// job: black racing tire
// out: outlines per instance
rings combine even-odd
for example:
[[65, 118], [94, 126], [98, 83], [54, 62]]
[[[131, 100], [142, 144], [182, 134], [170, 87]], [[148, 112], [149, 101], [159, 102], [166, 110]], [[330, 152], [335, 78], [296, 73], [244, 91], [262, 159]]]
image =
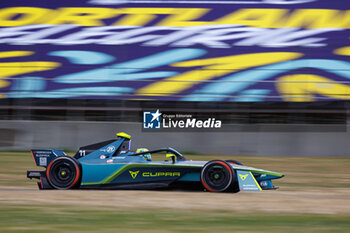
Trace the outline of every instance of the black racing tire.
[[236, 184], [236, 174], [234, 170], [232, 168], [226, 161], [218, 160], [213, 160], [211, 161], [210, 161], [204, 165], [201, 171], [201, 180], [202, 184], [206, 190], [213, 192], [224, 192], [231, 191], [235, 190]]
[[242, 163], [236, 160], [226, 160], [226, 162], [235, 164], [240, 165], [244, 165]]
[[72, 157], [66, 156], [58, 157], [51, 161], [47, 168], [46, 173], [47, 179], [49, 183], [53, 188], [58, 189], [69, 189], [78, 187], [80, 183], [81, 179], [81, 166], [78, 160]]

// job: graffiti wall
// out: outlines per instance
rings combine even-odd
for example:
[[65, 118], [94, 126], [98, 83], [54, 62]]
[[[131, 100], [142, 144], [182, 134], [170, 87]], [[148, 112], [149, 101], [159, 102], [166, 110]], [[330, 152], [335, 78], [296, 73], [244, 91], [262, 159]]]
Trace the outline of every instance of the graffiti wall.
[[207, 101], [304, 101], [345, 100], [350, 99], [350, 4], [344, 0], [192, 0], [76, 0], [72, 1], [12, 0], [2, 4], [0, 11], [0, 98], [99, 98], [153, 100]]

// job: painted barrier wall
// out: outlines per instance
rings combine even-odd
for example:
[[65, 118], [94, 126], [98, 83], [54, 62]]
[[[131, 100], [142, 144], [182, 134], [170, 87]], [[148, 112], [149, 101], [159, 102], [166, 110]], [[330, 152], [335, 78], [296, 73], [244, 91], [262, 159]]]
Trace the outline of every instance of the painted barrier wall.
[[[33, 148], [56, 148], [76, 150], [81, 146], [95, 143], [101, 141], [116, 138], [115, 133], [122, 131], [132, 135], [132, 150], [145, 147], [149, 149], [153, 149], [167, 147], [172, 147], [185, 154], [188, 152], [215, 155], [219, 154], [226, 155], [292, 156], [350, 156], [350, 147], [349, 140], [350, 136], [349, 129], [343, 131], [333, 132], [293, 132], [295, 126], [286, 126], [285, 131], [275, 132], [267, 132], [262, 129], [265, 127], [258, 128], [254, 131], [246, 132], [175, 132], [171, 133], [163, 132], [145, 132], [141, 130], [141, 123], [105, 122], [72, 122], [66, 121], [62, 122], [48, 121], [10, 121], [0, 121], [0, 150], [6, 151], [11, 150], [23, 150], [27, 151], [30, 158], [29, 150]], [[321, 125], [318, 127], [325, 127]]]
[[175, 0], [79, 0], [70, 1], [13, 0], [0, 3], [0, 98], [104, 98], [150, 100], [211, 101], [305, 101], [350, 100], [350, 29], [350, 4], [344, 0], [217, 0], [206, 1], [194, 0], [189, 1]]

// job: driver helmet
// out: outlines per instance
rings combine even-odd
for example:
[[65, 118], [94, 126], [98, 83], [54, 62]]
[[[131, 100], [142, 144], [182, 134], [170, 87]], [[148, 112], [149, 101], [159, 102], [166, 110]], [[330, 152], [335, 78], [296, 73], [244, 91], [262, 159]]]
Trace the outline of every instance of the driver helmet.
[[[151, 154], [149, 153], [145, 154], [139, 156], [141, 156], [148, 161], [151, 161]], [[146, 152], [149, 151], [147, 148], [140, 148], [136, 150], [136, 153]]]

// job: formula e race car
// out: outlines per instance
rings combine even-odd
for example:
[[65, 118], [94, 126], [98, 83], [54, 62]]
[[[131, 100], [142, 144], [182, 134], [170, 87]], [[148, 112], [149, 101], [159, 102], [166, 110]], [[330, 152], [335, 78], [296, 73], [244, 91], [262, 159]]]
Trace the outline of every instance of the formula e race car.
[[[72, 157], [65, 154], [62, 150], [48, 149], [35, 149], [31, 150], [35, 165], [46, 168], [46, 170], [40, 171], [27, 171], [27, 177], [39, 179], [38, 185], [40, 189], [70, 189], [74, 188], [87, 189], [191, 189], [206, 190], [214, 192], [225, 192], [256, 191], [272, 189], [276, 189], [270, 181], [285, 176], [278, 173], [245, 166], [234, 160], [226, 160], [198, 161], [186, 160], [184, 156], [177, 151], [171, 148], [158, 149], [149, 151], [143, 147], [134, 152], [130, 152], [131, 137], [125, 133], [118, 133], [116, 139], [109, 140], [79, 148], [78, 152]], [[151, 155], [162, 152], [166, 153], [166, 161], [152, 161]]]

